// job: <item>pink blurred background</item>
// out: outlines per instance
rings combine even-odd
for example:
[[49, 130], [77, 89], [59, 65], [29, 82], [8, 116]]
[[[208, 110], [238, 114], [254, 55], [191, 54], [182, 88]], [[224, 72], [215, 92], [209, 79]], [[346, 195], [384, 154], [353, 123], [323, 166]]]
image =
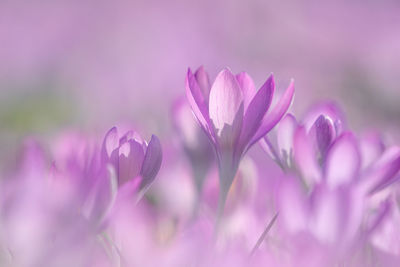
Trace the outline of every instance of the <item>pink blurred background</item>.
[[153, 132], [166, 139], [170, 133], [170, 107], [173, 100], [184, 93], [184, 78], [188, 67], [195, 68], [203, 64], [213, 78], [222, 67], [229, 66], [234, 72], [247, 71], [259, 87], [270, 72], [274, 72], [279, 89], [286, 88], [291, 78], [295, 78], [296, 96], [292, 110], [301, 114], [309, 104], [322, 99], [333, 99], [339, 102], [350, 118], [351, 124], [360, 129], [375, 127], [392, 128], [400, 121], [400, 89], [397, 81], [400, 76], [400, 3], [396, 1], [278, 1], [217, 1], [213, 0], [193, 1], [178, 0], [166, 1], [135, 1], [43, 0], [21, 1], [3, 0], [0, 4], [0, 124], [0, 162], [22, 137], [32, 134], [46, 137], [63, 128], [99, 129], [104, 130], [121, 121], [130, 121], [146, 134]]

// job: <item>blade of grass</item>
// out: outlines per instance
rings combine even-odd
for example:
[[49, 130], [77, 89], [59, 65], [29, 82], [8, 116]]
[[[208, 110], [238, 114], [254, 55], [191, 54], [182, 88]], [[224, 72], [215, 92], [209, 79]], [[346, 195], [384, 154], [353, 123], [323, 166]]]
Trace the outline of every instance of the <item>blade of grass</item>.
[[259, 247], [264, 240], [266, 236], [272, 227], [278, 216], [278, 212], [277, 212], [267, 226], [262, 234], [258, 240], [256, 244], [251, 251], [250, 256], [251, 257]]

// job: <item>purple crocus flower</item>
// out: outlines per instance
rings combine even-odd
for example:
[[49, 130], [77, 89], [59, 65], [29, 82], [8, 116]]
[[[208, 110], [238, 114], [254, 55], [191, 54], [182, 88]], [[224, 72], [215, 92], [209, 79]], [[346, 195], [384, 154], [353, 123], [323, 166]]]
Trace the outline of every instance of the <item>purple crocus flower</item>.
[[[277, 128], [276, 135], [276, 142], [271, 142], [271, 137], [265, 136], [260, 144], [264, 149], [284, 171], [296, 171], [297, 167], [306, 174], [306, 179], [314, 179], [316, 170], [318, 167], [318, 163], [322, 165], [325, 161], [326, 154], [329, 147], [332, 143], [345, 129], [345, 119], [340, 109], [333, 102], [325, 102], [314, 106], [309, 110], [302, 121], [298, 122], [292, 114], [287, 114], [280, 122]], [[299, 152], [296, 159], [295, 151], [296, 146]], [[301, 161], [300, 166], [295, 166], [296, 161]]]
[[216, 153], [219, 170], [220, 192], [217, 219], [222, 215], [227, 195], [236, 173], [240, 160], [247, 150], [272, 129], [280, 120], [286, 112], [290, 105], [294, 94], [293, 80], [274, 108], [270, 110], [270, 106], [272, 101], [275, 89], [275, 82], [272, 74], [258, 91], [249, 75], [244, 72], [234, 75], [229, 69], [225, 69], [220, 72], [211, 87], [208, 76], [202, 66], [193, 74], [189, 68], [186, 79], [186, 93], [193, 112], [202, 128], [212, 143]]
[[104, 139], [101, 152], [102, 162], [111, 164], [114, 167], [118, 181], [119, 186], [131, 181], [135, 184], [138, 185], [140, 190], [145, 191], [147, 188], [153, 181], [161, 166], [162, 158], [162, 149], [159, 139], [153, 134], [149, 143], [145, 142], [135, 131], [129, 131], [119, 138], [117, 127], [112, 127], [107, 133]]

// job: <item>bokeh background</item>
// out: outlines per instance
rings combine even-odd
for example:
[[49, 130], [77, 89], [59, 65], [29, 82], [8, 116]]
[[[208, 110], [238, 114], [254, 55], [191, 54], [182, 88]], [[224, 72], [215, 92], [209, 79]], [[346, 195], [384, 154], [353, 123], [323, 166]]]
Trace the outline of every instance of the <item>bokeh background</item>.
[[76, 128], [84, 130], [105, 130], [120, 121], [128, 121], [137, 126], [145, 136], [153, 132], [165, 139], [171, 134], [170, 109], [173, 100], [184, 93], [184, 79], [188, 67], [195, 68], [203, 64], [213, 78], [222, 67], [229, 66], [234, 72], [247, 71], [259, 87], [272, 71], [280, 88], [285, 89], [291, 78], [295, 78], [296, 96], [292, 110], [300, 115], [313, 102], [324, 99], [332, 99], [338, 101], [348, 115], [352, 125], [357, 129], [378, 127], [382, 130], [396, 128], [400, 119], [400, 90], [399, 86], [400, 68], [400, 2], [385, 0], [288, 1], [276, 0], [227, 1], [209, 0], [196, 1], [178, 0], [167, 1], [89, 0], [33, 0], [27, 1], [1, 0], [0, 8], [0, 163], [15, 153], [17, 143], [29, 134], [44, 139], [65, 128]]

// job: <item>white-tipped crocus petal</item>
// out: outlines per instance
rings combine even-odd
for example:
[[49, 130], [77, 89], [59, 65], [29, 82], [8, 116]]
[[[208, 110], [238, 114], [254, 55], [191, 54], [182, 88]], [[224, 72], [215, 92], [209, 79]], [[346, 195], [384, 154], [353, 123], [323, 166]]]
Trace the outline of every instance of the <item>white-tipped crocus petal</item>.
[[236, 79], [241, 89], [242, 89], [244, 102], [244, 111], [246, 112], [249, 105], [256, 93], [256, 88], [252, 79], [246, 72], [242, 72], [236, 75]]
[[353, 134], [348, 132], [344, 133], [334, 141], [327, 153], [325, 166], [324, 170], [324, 174], [326, 181], [329, 186], [333, 188], [344, 184], [351, 183], [356, 177], [360, 169], [361, 160], [358, 145]]
[[214, 136], [212, 127], [211, 127], [209, 115], [208, 111], [207, 102], [199, 85], [195, 77], [189, 68], [186, 79], [186, 95], [189, 103], [192, 109], [194, 114], [203, 130], [213, 139]]
[[298, 125], [296, 120], [294, 116], [291, 114], [287, 114], [282, 120], [279, 124], [277, 130], [277, 141], [279, 152], [281, 158], [286, 164], [286, 166], [291, 166], [291, 162], [294, 155], [293, 146], [293, 142], [295, 132]]
[[273, 76], [271, 75], [264, 84], [259, 90], [253, 98], [249, 105], [244, 117], [243, 121], [243, 125], [240, 138], [239, 145], [239, 149], [244, 149], [253, 136], [256, 132], [259, 127], [264, 116], [270, 106], [274, 89], [274, 85]]
[[141, 174], [143, 178], [141, 186], [141, 188], [143, 188], [150, 184], [154, 179], [158, 172], [161, 166], [162, 160], [162, 149], [161, 144], [158, 138], [154, 135], [152, 135], [151, 139], [147, 147], [147, 149], [144, 158], [141, 170]]
[[233, 74], [227, 69], [223, 69], [218, 75], [210, 91], [209, 108], [209, 116], [220, 139], [221, 143], [228, 143], [235, 142], [240, 133], [243, 115], [243, 94]]
[[308, 184], [313, 184], [311, 183], [319, 182], [321, 178], [321, 174], [314, 151], [311, 141], [308, 137], [305, 128], [302, 126], [297, 128], [297, 130], [295, 131], [293, 147], [294, 145], [294, 155], [296, 164], [302, 175]]
[[278, 102], [272, 110], [268, 111], [264, 117], [260, 127], [259, 128], [256, 133], [251, 140], [249, 146], [250, 147], [269, 132], [281, 119], [289, 108], [292, 102], [294, 94], [294, 81], [292, 80], [289, 86]]

